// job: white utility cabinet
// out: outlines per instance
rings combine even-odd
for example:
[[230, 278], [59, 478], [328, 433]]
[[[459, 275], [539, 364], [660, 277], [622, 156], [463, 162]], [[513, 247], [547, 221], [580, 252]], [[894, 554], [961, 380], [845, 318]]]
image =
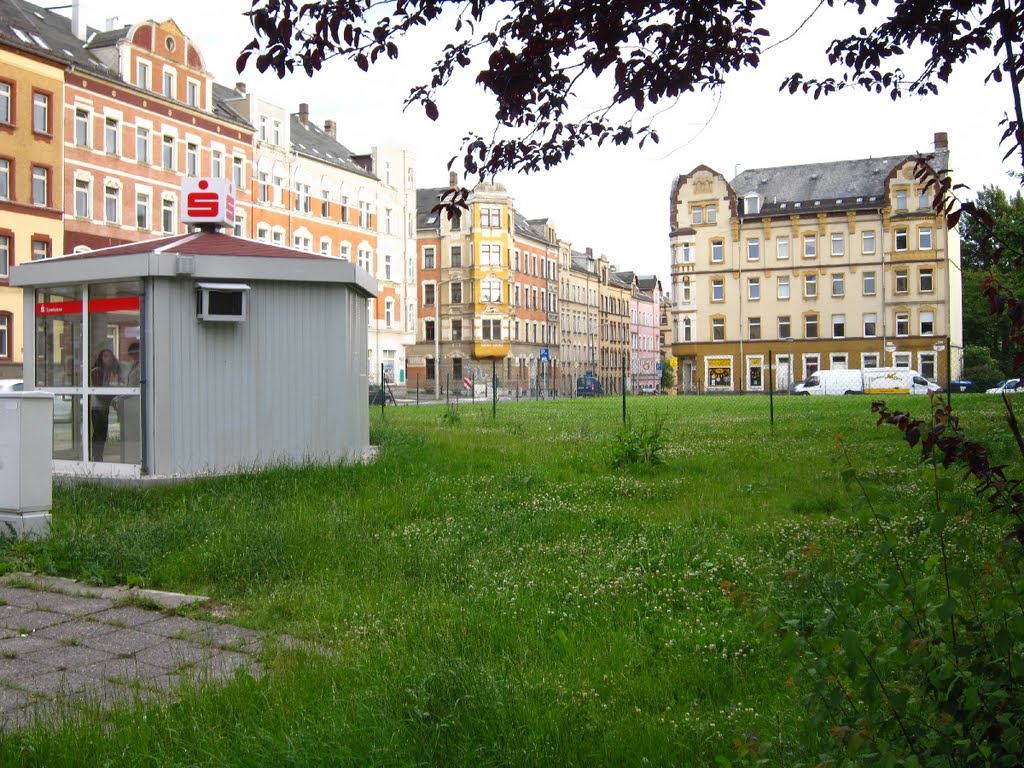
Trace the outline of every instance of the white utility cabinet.
[[0, 534], [6, 535], [44, 537], [49, 534], [50, 512], [52, 505], [52, 473], [53, 395], [43, 392], [16, 392], [12, 393], [0, 393]]

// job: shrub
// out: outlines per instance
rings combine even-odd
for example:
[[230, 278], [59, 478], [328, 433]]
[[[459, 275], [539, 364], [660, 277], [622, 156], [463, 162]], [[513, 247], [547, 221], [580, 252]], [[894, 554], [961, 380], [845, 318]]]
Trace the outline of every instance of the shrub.
[[646, 423], [638, 428], [629, 425], [618, 434], [612, 457], [612, 463], [614, 467], [619, 468], [629, 465], [641, 464], [653, 466], [663, 464], [666, 445], [664, 434], [664, 423], [661, 419], [651, 424]]

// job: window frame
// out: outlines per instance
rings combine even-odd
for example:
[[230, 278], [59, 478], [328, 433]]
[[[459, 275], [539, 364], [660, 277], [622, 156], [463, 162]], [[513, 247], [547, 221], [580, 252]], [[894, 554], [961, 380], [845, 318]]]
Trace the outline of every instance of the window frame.
[[[36, 88], [32, 88], [32, 132], [37, 135], [41, 136], [52, 137], [53, 115], [53, 95], [51, 92]], [[42, 120], [43, 124], [41, 129], [40, 127], [39, 120], [37, 99], [43, 99], [42, 109], [43, 111]]]

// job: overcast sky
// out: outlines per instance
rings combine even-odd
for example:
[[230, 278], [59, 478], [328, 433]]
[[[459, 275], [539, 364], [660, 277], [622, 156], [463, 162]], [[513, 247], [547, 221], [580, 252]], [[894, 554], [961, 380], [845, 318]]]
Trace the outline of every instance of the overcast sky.
[[[853, 13], [824, 7], [801, 27], [820, 0], [774, 0], [775, 13], [760, 22], [774, 32], [759, 68], [735, 74], [721, 91], [683, 97], [670, 108], [660, 103], [653, 112], [661, 140], [642, 149], [609, 147], [590, 150], [550, 172], [499, 177], [514, 197], [519, 211], [529, 218], [553, 218], [560, 235], [580, 251], [589, 245], [621, 269], [657, 275], [669, 289], [669, 196], [673, 179], [703, 163], [731, 178], [744, 169], [931, 151], [935, 132], [948, 133], [955, 180], [971, 187], [968, 198], [990, 183], [1014, 191], [1019, 185], [1007, 172], [1022, 169], [1019, 160], [1002, 161], [1000, 120], [1013, 103], [1007, 83], [982, 84], [992, 61], [977, 61], [936, 96], [892, 101], [886, 96], [847, 92], [816, 101], [807, 96], [778, 92], [780, 82], [791, 72], [824, 74], [826, 44], [836, 36], [855, 32], [864, 22]], [[273, 75], [260, 75], [251, 63], [241, 76], [234, 71], [237, 55], [254, 34], [243, 13], [251, 7], [249, 0], [81, 0], [86, 23], [102, 30], [112, 16], [117, 26], [171, 17], [200, 48], [210, 72], [225, 86], [243, 80], [250, 91], [297, 110], [300, 102], [308, 103], [313, 121], [337, 120], [339, 141], [358, 154], [377, 144], [399, 144], [416, 152], [419, 187], [445, 185], [448, 178], [447, 161], [459, 151], [460, 140], [470, 128], [487, 133], [494, 107], [468, 77], [439, 99], [440, 119], [431, 123], [418, 107], [401, 110], [410, 86], [428, 80], [430, 59], [423, 55], [430, 41], [404, 47], [398, 60], [363, 73], [343, 63], [329, 64], [311, 79], [300, 73], [280, 81]]]

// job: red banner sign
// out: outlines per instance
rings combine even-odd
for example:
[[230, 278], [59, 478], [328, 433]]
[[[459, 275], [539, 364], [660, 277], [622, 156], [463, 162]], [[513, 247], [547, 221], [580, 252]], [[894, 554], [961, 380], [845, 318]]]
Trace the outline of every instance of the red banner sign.
[[[123, 311], [139, 311], [141, 304], [140, 297], [135, 296], [127, 297], [103, 298], [89, 300], [89, 312], [94, 313]], [[82, 314], [83, 304], [82, 300], [42, 302], [36, 303], [36, 316], [44, 316]]]
[[40, 302], [36, 304], [36, 316], [42, 316], [59, 315], [78, 314], [82, 313], [83, 302], [79, 300], [74, 301], [54, 302]]

